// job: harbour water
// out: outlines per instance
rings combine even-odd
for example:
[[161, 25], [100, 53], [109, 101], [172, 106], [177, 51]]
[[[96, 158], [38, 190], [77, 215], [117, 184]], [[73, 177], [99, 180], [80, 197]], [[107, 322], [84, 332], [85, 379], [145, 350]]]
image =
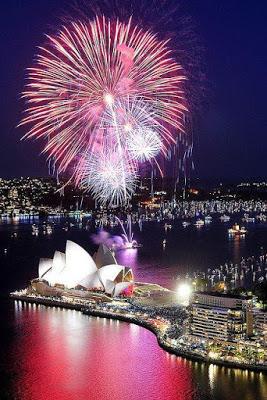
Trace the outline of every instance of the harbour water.
[[[36, 400], [97, 399], [102, 400], [111, 399], [122, 400], [131, 398], [179, 400], [217, 400], [224, 399], [260, 400], [267, 399], [267, 377], [263, 374], [192, 362], [169, 354], [160, 348], [153, 333], [132, 324], [89, 317], [75, 311], [24, 304], [7, 300], [3, 296], [0, 300], [0, 341], [0, 399]], [[267, 226], [263, 224], [248, 225], [248, 234], [244, 237], [229, 238], [227, 232], [229, 225], [216, 221], [199, 229], [194, 226], [183, 228], [178, 222], [169, 230], [165, 230], [163, 224], [155, 222], [144, 223], [142, 232], [134, 225], [135, 238], [144, 245], [137, 249], [121, 250], [116, 253], [119, 262], [133, 267], [135, 276], [139, 281], [157, 282], [175, 289], [177, 276], [195, 270], [207, 270], [229, 261], [238, 262], [243, 257], [260, 254], [267, 249]], [[56, 249], [63, 250], [67, 238], [76, 241], [92, 253], [94, 249], [90, 229], [83, 229], [79, 223], [70, 225], [63, 221], [53, 224], [52, 234], [43, 233], [41, 221], [39, 235], [33, 235], [31, 223], [9, 222], [0, 224], [0, 261], [1, 275], [0, 290], [3, 295], [14, 289], [23, 288], [31, 278], [37, 275], [38, 258], [51, 256]], [[118, 234], [116, 226], [111, 233]], [[166, 246], [161, 244], [166, 238]]]

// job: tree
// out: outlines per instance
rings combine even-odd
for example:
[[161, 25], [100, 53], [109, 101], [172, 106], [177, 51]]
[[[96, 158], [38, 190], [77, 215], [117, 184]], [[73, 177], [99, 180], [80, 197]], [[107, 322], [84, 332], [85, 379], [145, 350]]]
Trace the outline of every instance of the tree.
[[254, 293], [263, 304], [264, 310], [267, 306], [267, 281], [265, 281], [260, 283], [259, 283], [255, 285], [254, 289]]

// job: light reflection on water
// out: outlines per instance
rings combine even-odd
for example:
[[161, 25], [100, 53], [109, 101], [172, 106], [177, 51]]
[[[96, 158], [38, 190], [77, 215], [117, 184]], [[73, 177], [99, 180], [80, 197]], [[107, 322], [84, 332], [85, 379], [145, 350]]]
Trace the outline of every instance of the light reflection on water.
[[267, 377], [262, 374], [193, 362], [167, 353], [159, 348], [154, 334], [136, 325], [105, 319], [89, 317], [75, 311], [28, 304], [15, 301], [10, 313], [16, 334], [6, 350], [6, 368], [12, 372], [12, 381], [10, 387], [10, 399], [29, 400], [44, 400], [51, 399], [64, 400], [71, 399], [76, 400], [91, 399], [106, 400], [115, 399], [123, 400], [128, 398], [151, 400], [157, 399], [176, 400], [238, 400], [262, 400], [266, 398]]
[[[156, 399], [169, 400], [263, 400], [267, 398], [267, 378], [262, 374], [202, 364], [175, 357], [160, 349], [154, 335], [150, 332], [137, 326], [107, 319], [89, 317], [74, 311], [33, 305], [27, 305], [17, 302], [7, 305], [0, 302], [0, 399], [23, 400], [69, 400], [84, 399], [113, 400], [135, 399], [152, 400]], [[162, 226], [156, 224], [144, 225], [142, 233], [136, 231], [136, 239], [143, 244], [142, 248], [119, 251], [117, 255], [119, 263], [132, 266], [137, 279], [142, 281], [157, 282], [171, 287], [176, 285], [174, 278], [185, 270], [206, 269], [229, 260], [239, 261], [240, 257], [257, 253], [261, 245], [267, 248], [266, 228], [251, 228], [244, 240], [229, 240], [226, 225], [216, 224], [197, 232], [192, 226], [185, 230], [174, 227], [167, 235], [166, 250], [162, 250], [162, 241], [165, 236]], [[92, 253], [92, 245], [89, 232], [74, 229], [66, 232], [59, 227], [49, 236], [32, 237], [30, 224], [8, 226], [0, 223], [0, 260], [1, 272], [0, 293], [24, 287], [29, 280], [36, 275], [39, 257], [50, 257], [56, 249], [63, 251], [67, 239], [74, 240]], [[14, 239], [9, 238], [14, 229], [18, 232], [18, 237]], [[2, 251], [4, 247], [8, 248], [7, 256]]]
[[[138, 229], [138, 225], [133, 226], [135, 239], [142, 244], [141, 248], [135, 249], [119, 250], [116, 255], [119, 263], [132, 267], [138, 280], [158, 283], [171, 288], [176, 288], [175, 279], [179, 276], [197, 270], [205, 271], [209, 268], [213, 268], [230, 261], [239, 262], [241, 257], [259, 254], [262, 247], [267, 249], [267, 237], [266, 232], [267, 224], [249, 224], [247, 236], [230, 238], [227, 231], [231, 224], [224, 224], [216, 221], [198, 231], [194, 225], [184, 229], [179, 221], [174, 221], [172, 229], [166, 233], [163, 224], [154, 222], [144, 224], [142, 232]], [[36, 275], [38, 267], [38, 258], [43, 257], [52, 257], [55, 250], [64, 251], [67, 238], [76, 241], [92, 254], [96, 247], [92, 242], [91, 237], [92, 232], [74, 225], [67, 231], [63, 230], [67, 220], [54, 221], [52, 234], [44, 235], [41, 228], [39, 236], [32, 236], [32, 223], [38, 225], [38, 221], [32, 220], [20, 221], [19, 226], [0, 219], [0, 265], [4, 264], [5, 284], [4, 289], [22, 288], [28, 280]], [[9, 279], [10, 267], [14, 270], [13, 280]], [[166, 246], [164, 251], [161, 243], [166, 238]], [[112, 233], [119, 234], [120, 232], [113, 229]], [[16, 238], [12, 235], [16, 232]], [[39, 222], [42, 227], [42, 221]]]

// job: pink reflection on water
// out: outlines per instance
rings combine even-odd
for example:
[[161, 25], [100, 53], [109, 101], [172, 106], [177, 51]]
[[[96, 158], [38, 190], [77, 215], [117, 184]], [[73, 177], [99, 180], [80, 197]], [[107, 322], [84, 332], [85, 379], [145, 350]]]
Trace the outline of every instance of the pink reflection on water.
[[155, 337], [152, 333], [138, 326], [109, 320], [92, 318], [70, 310], [51, 309], [41, 306], [35, 307], [27, 305], [16, 307], [15, 316], [18, 326], [18, 331], [13, 346], [12, 356], [16, 362], [16, 371], [15, 392], [20, 400], [46, 400], [50, 399], [63, 400], [71, 399], [76, 400], [90, 399], [107, 400], [139, 399], [152, 400], [156, 399], [177, 400], [187, 400], [192, 399], [193, 390], [190, 364], [186, 361], [169, 355], [159, 348]]

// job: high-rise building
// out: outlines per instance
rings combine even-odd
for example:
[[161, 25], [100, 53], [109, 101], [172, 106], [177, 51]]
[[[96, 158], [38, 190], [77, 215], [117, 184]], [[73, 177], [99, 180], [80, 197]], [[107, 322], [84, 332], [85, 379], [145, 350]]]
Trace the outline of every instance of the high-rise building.
[[254, 309], [253, 311], [254, 321], [254, 332], [256, 337], [260, 339], [265, 343], [267, 343], [267, 309], [266, 311], [258, 309]]
[[231, 296], [223, 294], [213, 293], [196, 292], [193, 296], [190, 307], [190, 333], [193, 335], [203, 339], [207, 339], [233, 341], [247, 338], [253, 335], [253, 317], [251, 304], [252, 302], [251, 298], [246, 298], [235, 296]]

